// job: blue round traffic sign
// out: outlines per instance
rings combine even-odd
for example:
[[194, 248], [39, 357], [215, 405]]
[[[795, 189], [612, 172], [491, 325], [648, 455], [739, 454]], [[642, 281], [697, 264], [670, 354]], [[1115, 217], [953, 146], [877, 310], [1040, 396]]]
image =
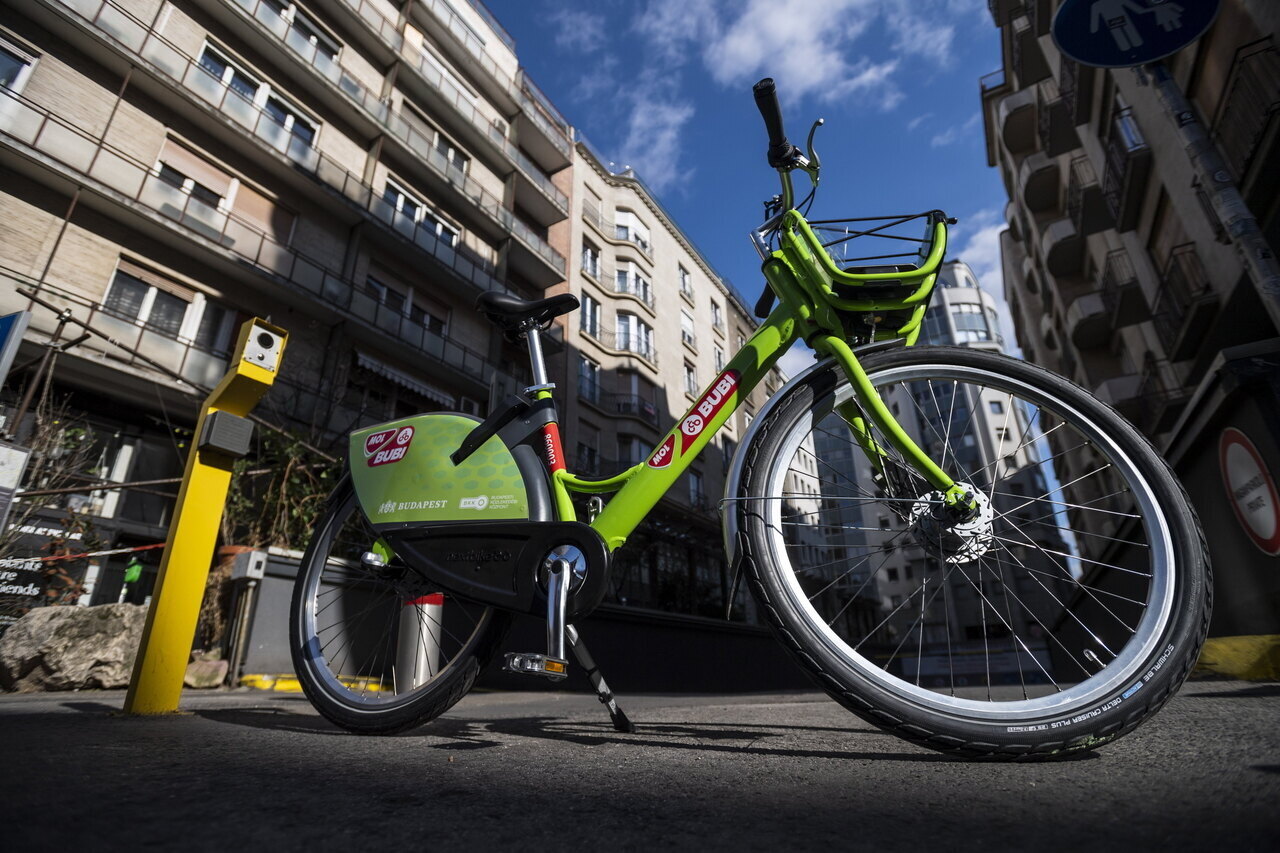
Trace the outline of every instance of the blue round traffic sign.
[[1150, 63], [1174, 53], [1200, 37], [1213, 22], [1221, 6], [1221, 0], [1063, 0], [1051, 26], [1053, 39], [1063, 54], [1085, 65], [1100, 67], [1127, 67]]

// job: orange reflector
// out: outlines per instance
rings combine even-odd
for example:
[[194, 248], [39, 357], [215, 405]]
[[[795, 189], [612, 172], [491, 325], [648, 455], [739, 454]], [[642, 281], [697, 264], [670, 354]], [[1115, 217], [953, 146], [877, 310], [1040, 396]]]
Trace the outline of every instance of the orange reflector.
[[544, 667], [545, 671], [560, 673], [565, 672], [565, 664], [558, 662], [550, 661], [546, 661]]

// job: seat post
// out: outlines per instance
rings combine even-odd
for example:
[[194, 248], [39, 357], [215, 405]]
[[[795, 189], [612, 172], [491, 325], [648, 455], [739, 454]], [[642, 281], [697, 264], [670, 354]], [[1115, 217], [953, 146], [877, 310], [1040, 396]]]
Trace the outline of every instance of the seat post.
[[544, 390], [553, 390], [556, 386], [549, 381], [540, 339], [540, 331], [539, 324], [533, 323], [523, 325], [523, 332], [527, 342], [532, 370], [533, 385], [525, 391], [530, 392]]

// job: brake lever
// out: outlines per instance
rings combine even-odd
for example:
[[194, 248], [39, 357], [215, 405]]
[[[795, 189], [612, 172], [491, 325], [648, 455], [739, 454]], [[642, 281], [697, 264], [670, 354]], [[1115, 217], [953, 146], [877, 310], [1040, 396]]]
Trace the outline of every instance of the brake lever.
[[816, 188], [819, 183], [821, 164], [820, 158], [814, 147], [814, 139], [817, 129], [825, 124], [825, 119], [819, 118], [813, 124], [808, 135], [806, 145], [808, 156], [808, 165], [804, 167], [810, 178], [812, 185]]

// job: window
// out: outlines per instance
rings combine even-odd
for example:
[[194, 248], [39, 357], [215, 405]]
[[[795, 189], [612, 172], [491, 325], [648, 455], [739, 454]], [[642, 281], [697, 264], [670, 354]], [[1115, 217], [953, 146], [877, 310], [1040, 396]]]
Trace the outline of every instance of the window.
[[705, 496], [703, 490], [703, 479], [701, 473], [694, 471], [689, 471], [689, 495], [690, 503], [695, 506], [702, 506], [705, 502]]
[[374, 277], [366, 277], [366, 292], [381, 304], [388, 307], [397, 313], [405, 313], [408, 301], [404, 293], [388, 286]]
[[890, 582], [897, 582], [899, 578], [899, 573], [897, 568], [887, 568], [887, 580]]
[[288, 24], [289, 32], [285, 37], [287, 42], [296, 49], [304, 45], [310, 45], [315, 54], [323, 57], [330, 61], [335, 61], [340, 48], [337, 43], [322, 33], [318, 24], [298, 8], [297, 4], [284, 2], [280, 0], [265, 0], [260, 6], [269, 8]]
[[616, 291], [638, 297], [647, 304], [652, 305], [653, 299], [651, 284], [632, 261], [625, 261], [620, 263], [616, 273]]
[[424, 230], [435, 235], [439, 241], [450, 247], [457, 246], [459, 231], [445, 222], [429, 210], [424, 203], [395, 182], [388, 180], [385, 185], [383, 199], [394, 211], [396, 225], [416, 226], [416, 230]]
[[678, 265], [678, 279], [680, 292], [685, 295], [691, 297], [693, 296], [693, 290], [690, 273], [682, 265]]
[[652, 328], [635, 315], [624, 312], [619, 312], [616, 325], [617, 337], [617, 348], [623, 350], [635, 353], [650, 359], [654, 357], [652, 336], [653, 332]]
[[247, 72], [239, 68], [212, 48], [206, 45], [199, 60], [200, 66], [233, 92], [256, 106], [271, 117], [277, 125], [310, 147], [314, 141], [316, 133], [316, 125], [303, 117], [298, 109], [273, 92], [269, 84], [263, 83]]
[[442, 337], [446, 331], [446, 322], [447, 312], [435, 306], [427, 306], [419, 304], [420, 296], [415, 296], [409, 310], [409, 316], [411, 321], [422, 326], [428, 331]]
[[745, 345], [746, 341], [746, 336], [741, 332], [739, 332], [736, 337], [737, 341], [737, 347], [740, 351]]
[[578, 392], [580, 397], [594, 403], [598, 403], [600, 398], [600, 389], [599, 385], [600, 365], [585, 356], [580, 356], [578, 375]]
[[725, 368], [725, 357], [723, 349], [718, 345], [714, 347], [714, 360], [716, 373], [718, 374]]
[[584, 240], [582, 250], [582, 271], [593, 278], [599, 279], [600, 275], [600, 250], [595, 246], [589, 242]]
[[422, 113], [406, 100], [401, 102], [401, 116], [414, 132], [425, 140], [443, 159], [446, 170], [453, 169], [465, 174], [469, 166], [470, 157], [447, 137]]
[[713, 299], [710, 303], [711, 308], [712, 326], [718, 329], [724, 329], [723, 308]]
[[692, 363], [685, 361], [683, 367], [683, 385], [685, 392], [692, 395], [696, 394], [699, 389], [696, 373], [696, 369]]
[[732, 439], [726, 437], [723, 441], [723, 470], [727, 472], [736, 453], [737, 449], [737, 443]]
[[214, 190], [199, 183], [166, 163], [160, 163], [158, 176], [161, 180], [213, 208], [217, 208], [222, 200], [222, 196]]
[[103, 307], [107, 312], [167, 337], [173, 338], [213, 352], [225, 352], [229, 346], [235, 317], [232, 311], [208, 301], [205, 296], [145, 268], [122, 259], [103, 301]]
[[628, 466], [635, 465], [644, 461], [647, 448], [644, 442], [637, 436], [624, 434], [620, 434], [618, 438], [618, 445], [619, 461]]
[[696, 347], [696, 339], [694, 322], [694, 318], [686, 311], [681, 311], [681, 336], [682, 342], [691, 347]]
[[8, 42], [0, 40], [0, 87], [6, 88], [16, 93], [22, 91], [34, 63], [34, 58]]
[[985, 314], [981, 305], [974, 303], [957, 303], [952, 305], [952, 318], [955, 325], [957, 342], [990, 341], [991, 337]]
[[631, 211], [620, 210], [616, 212], [615, 225], [615, 238], [633, 243], [647, 254], [651, 251], [649, 239], [649, 231]]
[[601, 303], [593, 297], [584, 293], [582, 297], [582, 306], [580, 312], [580, 331], [596, 339], [600, 339], [600, 319]]

